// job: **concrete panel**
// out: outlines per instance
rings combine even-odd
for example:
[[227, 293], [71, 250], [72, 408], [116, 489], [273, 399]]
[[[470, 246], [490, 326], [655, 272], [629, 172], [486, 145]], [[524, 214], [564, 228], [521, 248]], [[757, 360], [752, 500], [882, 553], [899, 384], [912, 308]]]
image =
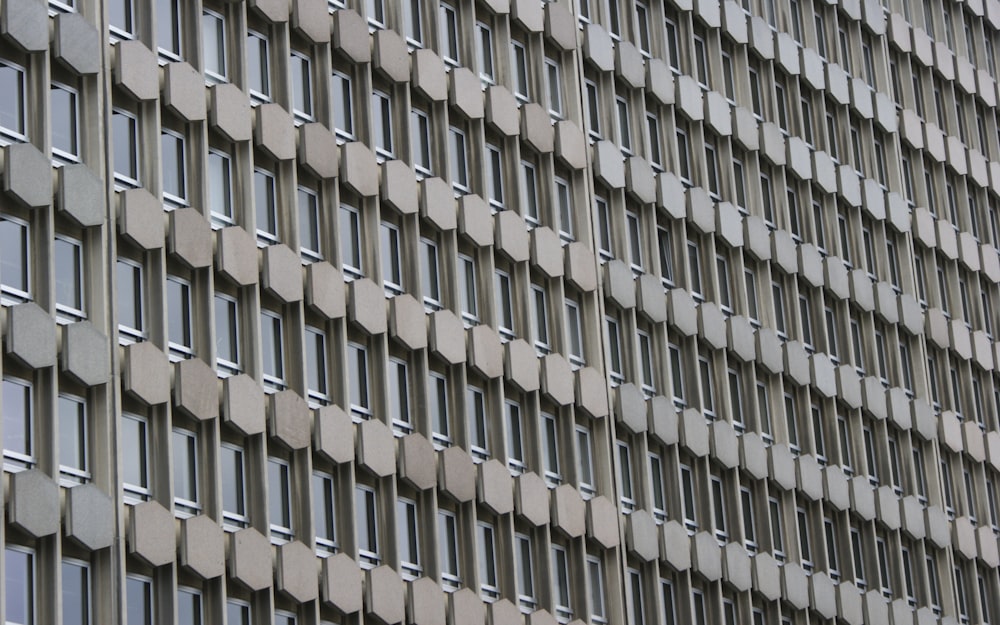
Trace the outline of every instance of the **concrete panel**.
[[549, 491], [545, 481], [534, 472], [529, 472], [519, 476], [515, 479], [514, 496], [514, 511], [530, 525], [536, 527], [548, 524], [550, 520], [549, 497]]
[[644, 60], [642, 55], [633, 43], [623, 40], [616, 43], [615, 48], [615, 72], [627, 87], [634, 89], [641, 89], [645, 84]]
[[230, 83], [223, 83], [209, 88], [209, 100], [208, 113], [210, 125], [230, 141], [237, 142], [249, 141], [252, 136], [253, 126], [250, 101], [248, 96], [236, 86]]
[[348, 287], [348, 318], [362, 330], [370, 335], [379, 335], [387, 332], [388, 324], [384, 293], [382, 288], [368, 278], [353, 280]]
[[215, 262], [217, 270], [224, 276], [232, 281], [238, 286], [248, 286], [258, 284], [258, 250], [254, 238], [241, 227], [234, 226], [221, 229], [216, 232], [216, 257]]
[[270, 587], [272, 583], [272, 565], [271, 546], [267, 538], [255, 529], [247, 528], [229, 535], [228, 559], [229, 563], [229, 576], [251, 591], [259, 591]]
[[368, 27], [364, 18], [353, 10], [338, 10], [332, 16], [332, 23], [331, 38], [334, 50], [343, 54], [349, 62], [356, 64], [367, 64], [371, 59], [370, 39], [368, 35]]
[[577, 489], [568, 484], [562, 484], [551, 491], [551, 506], [550, 513], [552, 527], [571, 539], [583, 536], [586, 529], [586, 504]]
[[346, 296], [343, 276], [339, 269], [326, 262], [311, 263], [306, 269], [306, 279], [305, 300], [310, 309], [327, 319], [342, 318], [346, 313]]
[[306, 448], [311, 444], [312, 422], [312, 414], [306, 401], [293, 390], [286, 390], [269, 395], [269, 404], [270, 412], [268, 424], [269, 435], [290, 449], [295, 450]]
[[375, 476], [380, 478], [389, 476], [394, 474], [396, 469], [395, 456], [395, 441], [391, 430], [379, 420], [366, 420], [356, 426], [356, 453], [358, 466], [365, 469]]
[[506, 467], [496, 459], [492, 459], [478, 465], [476, 489], [478, 500], [495, 514], [500, 515], [512, 512], [514, 508], [513, 487], [511, 476]]
[[752, 571], [750, 554], [742, 544], [732, 542], [725, 545], [722, 550], [723, 577], [730, 586], [738, 592], [747, 592], [752, 586]]
[[52, 203], [51, 166], [49, 160], [34, 145], [27, 143], [16, 143], [6, 147], [4, 157], [3, 190], [21, 205], [30, 209], [46, 207]]
[[[679, 442], [679, 422], [678, 414], [671, 400], [663, 396], [655, 396], [647, 401], [648, 409], [648, 432], [653, 439], [663, 445], [673, 445]], [[998, 436], [998, 450], [997, 455], [1000, 459], [1000, 436]]]
[[488, 88], [485, 95], [485, 115], [487, 122], [504, 136], [517, 136], [520, 132], [520, 120], [517, 101], [508, 89], [500, 85], [495, 85]]
[[115, 85], [121, 88], [128, 96], [138, 101], [146, 101], [155, 100], [159, 95], [159, 72], [156, 55], [152, 52], [141, 42], [137, 40], [124, 40], [115, 45], [113, 76]]
[[55, 534], [59, 531], [60, 521], [60, 486], [41, 470], [33, 469], [9, 474], [6, 517], [9, 523], [32, 538], [40, 538]]
[[614, 503], [603, 496], [597, 496], [587, 501], [587, 534], [603, 548], [609, 549], [619, 545], [618, 520], [618, 510]]
[[182, 62], [166, 64], [163, 69], [163, 83], [162, 94], [163, 104], [184, 121], [189, 122], [201, 121], [207, 119], [207, 112], [205, 92], [205, 78], [188, 63]]
[[337, 146], [335, 135], [325, 126], [319, 123], [308, 123], [300, 126], [298, 130], [298, 141], [297, 158], [299, 163], [311, 174], [322, 180], [337, 178], [339, 171], [339, 150]]
[[646, 93], [651, 96], [658, 102], [663, 105], [672, 105], [675, 101], [674, 78], [672, 71], [669, 67], [662, 59], [653, 58], [646, 61]]
[[828, 465], [823, 470], [823, 477], [825, 497], [834, 508], [841, 511], [849, 509], [851, 501], [850, 498], [850, 485], [848, 479], [840, 466]]
[[745, 247], [752, 257], [760, 261], [767, 261], [771, 260], [771, 248], [770, 231], [768, 227], [758, 215], [752, 215], [747, 217], [743, 220], [744, 226], [744, 239]]
[[529, 393], [539, 390], [539, 363], [534, 347], [522, 339], [516, 339], [505, 344], [505, 355], [504, 359], [505, 377], [523, 392]]
[[694, 78], [683, 74], [675, 79], [675, 94], [676, 106], [681, 114], [691, 121], [701, 121], [704, 117], [704, 97], [700, 86]]
[[408, 622], [417, 625], [446, 625], [446, 599], [441, 586], [432, 579], [427, 577], [422, 577], [408, 583], [408, 587], [406, 607]]
[[353, 462], [355, 457], [354, 439], [354, 427], [350, 416], [339, 406], [333, 404], [316, 409], [314, 414], [313, 445], [320, 456], [335, 464], [339, 464]]
[[636, 304], [636, 295], [633, 275], [630, 266], [617, 258], [604, 263], [604, 286], [605, 296], [623, 310], [628, 310], [634, 308]]
[[392, 30], [386, 29], [384, 30], [376, 30], [373, 35], [373, 68], [378, 71], [392, 83], [404, 83], [408, 81], [410, 76], [410, 58], [406, 43], [401, 36]]
[[745, 317], [739, 315], [727, 317], [727, 342], [734, 356], [744, 362], [749, 362], [754, 359], [756, 352], [756, 346], [753, 327]]
[[179, 563], [201, 579], [206, 580], [212, 579], [222, 576], [225, 572], [225, 535], [219, 524], [205, 514], [181, 520], [179, 544]]
[[333, 607], [344, 614], [352, 614], [359, 611], [362, 606], [362, 572], [357, 563], [347, 555], [343, 553], [339, 553], [322, 559], [321, 572], [321, 581], [322, 599], [324, 604]]
[[449, 364], [460, 364], [466, 362], [465, 335], [462, 321], [453, 313], [446, 309], [435, 312], [431, 315], [427, 330], [428, 334], [427, 342], [433, 353]]
[[276, 589], [297, 603], [304, 603], [315, 600], [318, 596], [318, 588], [316, 555], [313, 550], [299, 540], [277, 546], [276, 552], [275, 567]]
[[265, 430], [266, 424], [263, 389], [248, 375], [242, 374], [226, 378], [223, 382], [222, 414], [225, 422], [233, 426], [244, 435], [249, 436], [261, 433]]
[[62, 354], [61, 369], [87, 388], [108, 382], [111, 372], [110, 355], [108, 351], [108, 340], [90, 321], [82, 321], [63, 327], [62, 340]]
[[354, 192], [363, 197], [373, 197], [378, 194], [379, 182], [379, 172], [375, 156], [367, 146], [359, 142], [345, 143], [340, 148], [340, 179]]
[[680, 289], [673, 289], [667, 292], [667, 315], [670, 325], [685, 336], [694, 336], [697, 332], [698, 317], [696, 304], [688, 291]]
[[56, 325], [52, 316], [34, 302], [28, 302], [7, 308], [7, 325], [3, 351], [30, 369], [40, 369], [53, 366], [57, 363], [57, 348]]
[[583, 42], [583, 48], [584, 58], [591, 63], [599, 72], [610, 72], [614, 70], [614, 43], [606, 30], [596, 23], [585, 24]]
[[809, 580], [805, 572], [799, 564], [794, 563], [786, 563], [782, 568], [782, 593], [786, 601], [794, 608], [798, 610], [803, 610], [809, 607]]
[[[163, 224], [163, 208], [159, 201], [145, 189], [136, 188], [122, 191], [118, 194], [119, 203], [118, 222], [118, 231], [131, 242], [144, 250], [155, 250], [163, 247], [165, 240], [165, 234]], [[208, 260], [211, 261], [211, 250], [209, 249]], [[171, 215], [172, 220], [177, 211], [173, 211]]]
[[466, 344], [468, 352], [468, 362], [478, 374], [490, 379], [500, 377], [503, 373], [503, 348], [499, 336], [496, 331], [486, 325], [480, 325], [468, 330]]
[[485, 114], [480, 78], [467, 68], [457, 67], [450, 70], [449, 101], [454, 110], [470, 120], [482, 119]]
[[[174, 518], [171, 512], [155, 501], [147, 501], [128, 508], [127, 542], [129, 554], [138, 558], [147, 565], [155, 568], [174, 561], [176, 551]], [[271, 566], [268, 565], [268, 578]]]
[[110, 547], [115, 539], [115, 509], [113, 500], [94, 484], [83, 484], [65, 491], [64, 531], [66, 536], [73, 539], [75, 543], [89, 551], [96, 551]]
[[709, 431], [703, 415], [697, 409], [687, 408], [680, 414], [679, 423], [680, 442], [694, 457], [703, 457], [709, 454]]
[[739, 439], [735, 431], [728, 421], [721, 420], [713, 423], [710, 427], [710, 439], [712, 456], [723, 468], [730, 469], [736, 468], [739, 464]]
[[747, 432], [740, 438], [741, 442], [741, 465], [750, 477], [758, 480], [767, 478], [768, 474], [767, 449], [759, 435], [754, 432]]
[[794, 455], [786, 444], [783, 443], [779, 444], [774, 444], [769, 447], [768, 461], [770, 477], [774, 480], [777, 486], [784, 490], [789, 491], [793, 490], [796, 486], [795, 461]]
[[302, 263], [299, 255], [283, 244], [275, 244], [262, 249], [262, 285], [268, 292], [276, 297], [280, 302], [288, 304], [298, 302], [303, 299], [303, 290]]
[[56, 196], [59, 212], [81, 227], [87, 228], [103, 224], [106, 218], [105, 185], [97, 175], [84, 164], [63, 165], [59, 170]]
[[411, 54], [411, 86], [419, 93], [432, 102], [444, 102], [448, 96], [448, 77], [444, 63], [440, 57], [431, 49], [416, 49]]
[[405, 617], [404, 586], [402, 579], [392, 568], [386, 565], [382, 565], [370, 570], [366, 571], [363, 594], [366, 614], [376, 622], [385, 625], [394, 625], [403, 621]]
[[696, 534], [691, 542], [692, 560], [693, 570], [710, 582], [719, 580], [722, 576], [722, 559], [719, 545], [713, 533], [703, 531]]
[[640, 433], [645, 431], [647, 426], [647, 412], [644, 395], [635, 384], [627, 383], [619, 386], [612, 391], [615, 403], [614, 411], [617, 421], [628, 431], [632, 433]]
[[173, 400], [175, 408], [184, 414], [197, 421], [203, 421], [215, 418], [219, 413], [220, 400], [219, 385], [215, 371], [200, 359], [193, 358], [180, 361], [174, 364], [173, 387]]
[[170, 369], [167, 357], [162, 351], [150, 342], [141, 342], [124, 347], [124, 353], [122, 379], [122, 389], [140, 401], [145, 405], [152, 406], [168, 402], [170, 398]]
[[564, 261], [560, 238], [551, 228], [541, 226], [533, 229], [530, 233], [530, 252], [533, 266], [538, 268], [546, 278], [560, 278], [564, 273]]
[[753, 588], [769, 601], [776, 601], [781, 595], [781, 584], [782, 578], [781, 569], [769, 553], [759, 553], [753, 557], [752, 568]]
[[[393, 297], [389, 302], [388, 326], [390, 335], [409, 350], [424, 349], [427, 345], [427, 322], [423, 304], [410, 295], [405, 293]], [[459, 348], [464, 354], [464, 340]]]
[[331, 36], [331, 29], [330, 16], [328, 12], [328, 5], [322, 0], [291, 0], [291, 24], [297, 33], [303, 36], [312, 44], [325, 44], [330, 42]]
[[476, 472], [471, 456], [460, 447], [450, 447], [438, 453], [438, 481], [441, 492], [457, 502], [469, 502], [475, 497], [476, 489]]
[[692, 556], [689, 536], [685, 527], [675, 520], [671, 520], [664, 523], [661, 527], [661, 551], [660, 558], [665, 561], [676, 570], [682, 572], [690, 569]]
[[[191, 269], [199, 269], [211, 266], [213, 258], [213, 235], [211, 225], [196, 208], [182, 208], [170, 212], [168, 220], [168, 250], [172, 256]], [[162, 239], [162, 211], [158, 203], [148, 208], [155, 208], [157, 213], [155, 217], [151, 214], [149, 228], [159, 231]], [[146, 213], [145, 209], [137, 217]], [[161, 246], [161, 242], [155, 241]]]

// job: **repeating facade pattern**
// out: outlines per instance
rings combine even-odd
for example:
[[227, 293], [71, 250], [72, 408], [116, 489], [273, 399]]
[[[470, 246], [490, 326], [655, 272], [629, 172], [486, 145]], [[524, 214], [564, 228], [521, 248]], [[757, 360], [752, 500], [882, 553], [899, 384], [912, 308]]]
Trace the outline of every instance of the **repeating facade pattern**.
[[445, 625], [582, 623], [871, 624], [988, 623], [1000, 621], [997, 480], [1000, 469], [1000, 353], [992, 334], [1000, 322], [1000, 132], [996, 112], [1000, 2], [935, 0], [558, 0], [8, 0], [0, 5], [0, 302], [4, 510], [0, 607], [6, 623], [275, 625], [345, 623]]

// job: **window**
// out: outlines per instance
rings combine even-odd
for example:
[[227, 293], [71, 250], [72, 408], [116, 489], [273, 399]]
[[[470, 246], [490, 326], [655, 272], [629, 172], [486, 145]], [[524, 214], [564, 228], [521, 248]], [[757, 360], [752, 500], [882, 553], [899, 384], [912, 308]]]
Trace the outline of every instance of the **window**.
[[591, 617], [592, 622], [603, 625], [608, 622], [605, 591], [603, 566], [599, 557], [595, 556], [588, 556], [586, 560], [586, 566], [589, 582]]
[[31, 299], [31, 259], [30, 231], [28, 223], [20, 220], [5, 216], [0, 216], [0, 297], [4, 303], [13, 302], [23, 302]]
[[290, 70], [293, 102], [292, 103], [293, 113], [298, 121], [313, 121], [313, 104], [311, 62], [309, 57], [301, 53], [293, 51], [290, 57]]
[[479, 58], [479, 76], [484, 83], [493, 84], [495, 80], [493, 42], [492, 31], [488, 25], [482, 22], [477, 22], [476, 27], [477, 38], [476, 39], [477, 50]]
[[319, 201], [316, 192], [300, 185], [297, 190], [297, 199], [299, 223], [299, 238], [300, 254], [303, 260], [308, 262], [322, 260], [324, 256], [322, 249]]
[[646, 121], [649, 140], [649, 161], [654, 170], [661, 172], [664, 170], [661, 141], [659, 127], [658, 116], [652, 113], [647, 113], [646, 117]]
[[563, 481], [560, 465], [559, 440], [558, 424], [554, 415], [547, 413], [541, 413], [541, 419], [542, 451], [543, 469], [546, 482], [552, 487], [558, 486]]
[[410, 402], [409, 391], [410, 387], [407, 363], [399, 358], [390, 358], [387, 369], [389, 408], [389, 414], [393, 429], [396, 433], [401, 435], [411, 432], [413, 428], [410, 412]]
[[438, 515], [438, 535], [439, 557], [442, 578], [442, 582], [446, 589], [456, 589], [460, 587], [461, 583], [459, 559], [458, 530], [456, 515], [448, 510], [439, 510]]
[[487, 176], [487, 197], [494, 210], [505, 210], [504, 174], [503, 165], [503, 157], [500, 147], [491, 144], [487, 144], [487, 165], [488, 169]]
[[446, 64], [456, 66], [461, 64], [459, 47], [458, 22], [458, 17], [455, 8], [447, 4], [442, 3], [439, 7], [439, 28], [440, 39], [439, 43], [441, 55]]
[[538, 191], [536, 169], [534, 165], [526, 161], [521, 161], [521, 188], [522, 216], [527, 223], [529, 228], [539, 225], [539, 208]]
[[198, 439], [195, 433], [186, 429], [174, 428], [172, 438], [172, 454], [174, 497], [174, 501], [178, 510], [188, 514], [195, 513], [201, 509], [199, 493]]
[[532, 308], [534, 327], [534, 345], [539, 355], [544, 355], [550, 353], [551, 347], [548, 319], [548, 303], [546, 291], [544, 287], [536, 284], [531, 285]]
[[641, 224], [639, 215], [631, 211], [626, 211], [626, 220], [628, 239], [629, 259], [632, 270], [636, 275], [644, 274], [644, 268], [642, 247]]
[[145, 326], [144, 285], [143, 267], [138, 263], [120, 257], [117, 262], [117, 294], [119, 330], [120, 339], [140, 341], [148, 338]]
[[482, 389], [474, 386], [466, 386], [466, 401], [467, 423], [469, 434], [469, 450], [474, 460], [480, 461], [490, 458], [485, 399]]
[[264, 35], [254, 31], [248, 31], [247, 40], [247, 63], [248, 89], [252, 98], [259, 102], [266, 102], [271, 100], [271, 82], [269, 52], [269, 41]]
[[459, 253], [458, 258], [458, 266], [459, 270], [458, 283], [460, 291], [460, 297], [461, 313], [463, 320], [467, 326], [473, 326], [479, 323], [477, 282], [475, 261], [473, 257]]
[[556, 60], [549, 58], [545, 58], [546, 79], [546, 83], [548, 94], [548, 107], [550, 115], [554, 118], [561, 119], [564, 114], [562, 88], [560, 72], [560, 66]]
[[184, 623], [188, 625], [202, 625], [202, 598], [201, 591], [192, 588], [178, 587], [176, 596], [177, 606], [177, 618], [179, 623]]
[[682, 494], [683, 519], [685, 527], [691, 532], [697, 531], [698, 526], [696, 502], [694, 488], [694, 480], [692, 469], [686, 465], [681, 465], [680, 470]]
[[337, 538], [335, 509], [336, 501], [335, 484], [333, 476], [327, 473], [317, 471], [312, 474], [313, 517], [317, 550], [326, 553], [336, 552], [338, 548]]
[[265, 388], [276, 390], [283, 390], [286, 386], [284, 359], [283, 319], [280, 314], [267, 310], [261, 310], [261, 344], [263, 380]]
[[466, 142], [466, 137], [465, 132], [453, 126], [449, 128], [450, 167], [451, 181], [453, 186], [459, 194], [468, 193], [469, 189], [469, 181]]
[[785, 558], [784, 541], [783, 522], [781, 514], [781, 503], [777, 498], [771, 497], [768, 501], [768, 506], [769, 518], [771, 525], [771, 547], [774, 558], [780, 562], [784, 562]]
[[78, 97], [78, 92], [73, 88], [53, 82], [50, 92], [50, 110], [52, 147], [54, 155], [70, 161], [79, 161], [80, 149]]
[[753, 502], [754, 500], [753, 495], [749, 488], [743, 487], [741, 490], [741, 503], [743, 516], [744, 544], [747, 550], [752, 553], [756, 553], [758, 548], [757, 539], [757, 532], [755, 520]]
[[187, 196], [185, 141], [183, 135], [170, 130], [162, 130], [161, 135], [161, 157], [160, 161], [162, 175], [161, 179], [164, 201], [170, 204], [184, 206], [188, 205]]
[[83, 283], [84, 275], [82, 243], [78, 240], [57, 234], [53, 243], [54, 254], [53, 260], [55, 276], [55, 298], [57, 315], [63, 319], [73, 321], [86, 318]]
[[675, 345], [669, 343], [668, 348], [672, 379], [672, 391], [673, 403], [678, 407], [686, 406], [684, 383], [684, 372], [682, 368], [682, 360], [679, 348]]
[[224, 15], [204, 8], [201, 21], [202, 31], [203, 53], [204, 71], [207, 77], [216, 81], [223, 82], [228, 81], [228, 63], [226, 45], [226, 27]]
[[507, 400], [505, 404], [507, 415], [507, 445], [508, 467], [513, 474], [519, 475], [526, 470], [526, 460], [523, 445], [522, 417], [520, 404], [512, 400]]
[[287, 460], [274, 457], [267, 457], [268, 499], [269, 518], [272, 541], [284, 542], [293, 538], [292, 519], [291, 482], [291, 469]]
[[208, 201], [213, 224], [221, 226], [235, 224], [235, 218], [233, 208], [233, 188], [232, 181], [231, 160], [229, 154], [210, 148], [208, 158]]
[[616, 445], [619, 465], [619, 480], [621, 497], [620, 500], [623, 514], [628, 514], [635, 510], [636, 504], [633, 481], [633, 473], [630, 447], [627, 442], [618, 440]]
[[612, 386], [616, 386], [625, 382], [625, 373], [623, 368], [624, 358], [622, 347], [620, 328], [618, 320], [610, 315], [605, 318], [606, 336], [606, 340], [608, 356], [608, 370], [609, 376]]
[[555, 202], [558, 213], [560, 238], [565, 242], [573, 242], [575, 239], [575, 230], [573, 222], [572, 195], [571, 189], [569, 184], [564, 178], [556, 177], [554, 181], [555, 195]]
[[121, 423], [120, 447], [123, 455], [122, 466], [122, 479], [127, 501], [143, 500], [149, 498], [148, 423], [145, 417], [128, 413], [123, 413]]
[[327, 371], [327, 337], [324, 331], [311, 326], [305, 326], [305, 340], [307, 387], [309, 399], [324, 405], [329, 404], [331, 400], [329, 389]]
[[423, 30], [423, 17], [421, 13], [421, 8], [423, 4], [422, 0], [406, 0], [402, 2], [404, 29], [404, 33], [408, 43], [417, 47], [422, 47], [424, 43]]
[[514, 95], [517, 99], [523, 102], [527, 102], [530, 98], [530, 89], [528, 67], [527, 53], [524, 44], [515, 40], [511, 40], [511, 57], [513, 88]]
[[523, 613], [530, 613], [536, 609], [538, 602], [535, 589], [533, 563], [533, 555], [532, 542], [529, 535], [517, 533], [515, 537], [515, 560], [518, 596], [518, 602]]
[[175, 276], [168, 275], [166, 281], [166, 300], [169, 347], [171, 354], [186, 358], [194, 356], [194, 345], [192, 315], [191, 284], [187, 281]]
[[[629, 623], [633, 625], [645, 625], [645, 616], [643, 592], [643, 585], [641, 573], [638, 569], [629, 568], [627, 571], [627, 607], [629, 615]], [[697, 608], [695, 605], [696, 617], [694, 622], [701, 623], [706, 623], [703, 610], [699, 619], [697, 615]], [[693, 599], [700, 595], [693, 595]]]
[[276, 182], [274, 173], [258, 168], [254, 170], [254, 199], [256, 218], [256, 231], [258, 242], [264, 246], [279, 242], [279, 231]]
[[246, 527], [249, 521], [246, 497], [246, 475], [245, 454], [243, 448], [229, 443], [222, 443], [219, 448], [219, 457], [221, 482], [223, 526], [229, 528], [239, 528]]
[[375, 28], [385, 28], [386, 24], [386, 13], [384, 0], [366, 0], [366, 14], [369, 25]]
[[342, 203], [339, 210], [339, 235], [341, 259], [343, 270], [350, 278], [364, 276], [362, 261], [361, 238], [361, 217], [359, 211], [355, 207]]
[[[58, 400], [59, 446], [59, 467], [61, 476], [71, 482], [85, 482], [90, 479], [88, 443], [87, 407], [84, 398], [60, 393]], [[22, 409], [23, 400], [20, 386], [14, 386], [13, 411], [16, 417], [18, 411]], [[7, 414], [6, 393], [8, 389], [6, 379], [3, 390], [5, 400], [3, 406], [5, 418]], [[4, 423], [4, 449], [7, 449], [6, 434], [8, 423], [6, 417]], [[19, 425], [20, 420], [14, 419], [14, 428]], [[28, 427], [30, 435], [30, 422]]]
[[436, 311], [442, 309], [439, 256], [439, 252], [437, 242], [424, 238], [420, 240], [421, 252], [421, 284], [425, 308], [429, 311]]
[[722, 543], [728, 542], [729, 536], [724, 488], [723, 482], [721, 478], [713, 476], [711, 479], [712, 491], [712, 501], [716, 538]]
[[35, 555], [32, 550], [17, 546], [9, 545], [5, 548], [4, 559], [5, 563], [4, 572], [5, 622], [9, 625], [33, 625], [36, 621], [37, 608], [36, 604]]
[[428, 382], [427, 411], [431, 418], [432, 438], [434, 443], [442, 447], [450, 446], [452, 441], [449, 406], [448, 379], [444, 374], [432, 371], [429, 375]]
[[488, 601], [497, 599], [500, 595], [498, 584], [498, 578], [496, 562], [496, 541], [495, 530], [492, 524], [481, 521], [477, 525], [477, 539], [480, 585], [481, 595]]
[[416, 502], [408, 498], [398, 497], [396, 503], [396, 517], [397, 537], [401, 571], [404, 578], [409, 580], [418, 578], [423, 572], [420, 556], [417, 507]]
[[156, 41], [160, 55], [170, 60], [182, 60], [182, 14], [180, 0], [156, 0]]
[[216, 363], [218, 368], [225, 373], [239, 373], [242, 369], [240, 345], [239, 346], [240, 324], [237, 300], [227, 295], [216, 293], [214, 302], [216, 331]]
[[654, 516], [659, 523], [667, 519], [666, 504], [666, 496], [663, 469], [663, 463], [661, 458], [658, 454], [650, 453], [648, 457], [651, 480], [650, 485], [652, 492], [653, 508]]
[[[109, 29], [112, 35], [126, 39], [132, 39], [135, 35], [135, 14], [133, 0], [112, 0], [108, 4]], [[0, 89], [0, 93], [10, 93], [5, 89]]]
[[583, 340], [581, 314], [579, 306], [575, 300], [565, 299], [566, 339], [566, 352], [571, 365], [576, 368], [583, 367], [586, 363], [583, 351]]
[[673, 288], [674, 282], [674, 264], [669, 230], [662, 226], [657, 226], [657, 237], [659, 260], [661, 279], [665, 287]]
[[90, 568], [88, 563], [82, 561], [70, 559], [63, 559], [61, 565], [61, 576], [62, 586], [61, 599], [63, 616], [61, 625], [89, 625], [91, 617]]
[[579, 488], [583, 497], [588, 499], [596, 493], [592, 453], [591, 433], [587, 427], [579, 424], [576, 428], [577, 450], [577, 468]]
[[496, 308], [498, 331], [502, 339], [509, 340], [516, 337], [514, 323], [513, 298], [511, 276], [505, 272], [498, 270], [495, 273], [495, 288]]
[[153, 581], [149, 578], [136, 575], [128, 575], [126, 579], [125, 592], [126, 623], [152, 624], [155, 610], [154, 603]]
[[279, 610], [274, 611], [274, 625], [296, 625], [297, 621], [296, 614], [287, 611]]
[[35, 463], [35, 443], [33, 397], [33, 387], [29, 381], [4, 376], [0, 393], [2, 401], [3, 435], [3, 454], [5, 468], [9, 470], [19, 470], [32, 467]]
[[377, 157], [390, 159], [394, 157], [394, 133], [392, 113], [392, 104], [388, 94], [375, 90], [372, 95], [372, 103], [373, 143]]
[[354, 113], [351, 78], [347, 75], [334, 70], [331, 77], [331, 96], [334, 112], [333, 120], [336, 133], [341, 140], [354, 140]]
[[392, 296], [403, 292], [402, 254], [399, 228], [394, 224], [383, 221], [380, 225], [380, 247], [383, 277], [383, 283], [386, 294]]
[[595, 140], [600, 140], [603, 138], [602, 133], [602, 129], [600, 107], [600, 96], [597, 84], [588, 79], [584, 82], [585, 92], [585, 98], [588, 127], [588, 134]]
[[378, 512], [376, 494], [374, 490], [368, 486], [358, 485], [355, 491], [355, 506], [358, 540], [358, 556], [364, 569], [379, 565], [381, 558], [380, 553]]
[[570, 595], [569, 564], [566, 548], [560, 545], [552, 545], [552, 579], [553, 595], [555, 606], [555, 616], [561, 622], [566, 622], [573, 617]]
[[351, 413], [359, 418], [366, 419], [371, 417], [371, 407], [369, 393], [369, 374], [367, 349], [362, 345], [353, 342], [348, 344], [349, 396]]
[[[138, 158], [138, 127], [136, 118], [132, 115], [119, 109], [112, 110], [113, 165], [116, 183], [130, 187], [140, 186]], [[0, 65], [0, 71], [4, 67]]]
[[431, 148], [430, 118], [426, 112], [413, 107], [411, 111], [410, 123], [412, 163], [419, 176], [428, 177], [433, 175]]

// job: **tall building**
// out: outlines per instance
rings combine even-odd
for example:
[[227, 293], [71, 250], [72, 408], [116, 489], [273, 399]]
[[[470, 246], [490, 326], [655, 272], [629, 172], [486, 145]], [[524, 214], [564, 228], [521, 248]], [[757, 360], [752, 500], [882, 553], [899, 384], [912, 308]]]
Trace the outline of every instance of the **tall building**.
[[0, 302], [3, 489], [0, 614], [16, 625], [626, 624], [831, 625], [1000, 623], [997, 480], [1000, 469], [1000, 317], [1000, 137], [996, 104], [1000, 1], [640, 0], [7, 0], [0, 4]]

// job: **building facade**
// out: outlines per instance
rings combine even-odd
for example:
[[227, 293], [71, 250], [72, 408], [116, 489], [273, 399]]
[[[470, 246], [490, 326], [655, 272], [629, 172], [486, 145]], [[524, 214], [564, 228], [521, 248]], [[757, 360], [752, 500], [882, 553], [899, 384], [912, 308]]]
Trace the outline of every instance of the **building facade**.
[[7, 624], [309, 625], [371, 623], [437, 625], [722, 623], [762, 625], [1000, 623], [997, 482], [1000, 465], [1000, 352], [992, 338], [1000, 323], [1000, 135], [997, 115], [1000, 2], [935, 0], [697, 0], [7, 0], [0, 4], [0, 301], [3, 492], [1, 611]]

